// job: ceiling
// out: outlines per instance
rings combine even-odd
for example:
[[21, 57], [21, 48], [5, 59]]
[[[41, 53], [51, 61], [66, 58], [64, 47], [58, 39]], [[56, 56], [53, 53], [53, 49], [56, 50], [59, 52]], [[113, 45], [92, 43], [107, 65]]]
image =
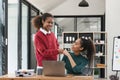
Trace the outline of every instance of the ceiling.
[[[90, 6], [86, 8], [87, 7], [78, 7], [78, 3], [82, 0], [26, 0], [29, 2], [37, 8], [42, 12], [44, 13], [45, 12], [49, 12], [53, 14], [54, 15], [81, 15], [79, 16], [84, 15], [103, 15], [105, 12], [105, 0], [87, 0]], [[59, 18], [58, 20], [57, 18], [57, 23], [61, 26], [62, 26], [63, 29], [70, 30], [70, 31], [74, 29], [74, 19], [72, 18], [67, 19], [65, 18]], [[90, 26], [92, 23], [92, 25], [97, 23], [94, 23], [100, 20], [94, 19], [92, 20], [91, 18], [86, 20], [81, 18], [79, 18], [79, 21], [78, 21], [82, 27], [83, 28], [82, 30], [84, 30], [84, 28], [87, 28], [84, 26]], [[83, 24], [85, 23], [86, 25], [81, 25], [83, 22]]]
[[29, 2], [33, 5], [39, 9], [43, 12], [48, 12], [52, 10], [56, 7], [65, 2], [67, 0], [26, 0]]
[[45, 12], [49, 12], [55, 15], [89, 15], [87, 14], [91, 15], [96, 14], [101, 14], [105, 13], [105, 0], [85, 0], [89, 3], [89, 7], [78, 7], [78, 4], [83, 0], [26, 0], [36, 7], [42, 12], [44, 13]]

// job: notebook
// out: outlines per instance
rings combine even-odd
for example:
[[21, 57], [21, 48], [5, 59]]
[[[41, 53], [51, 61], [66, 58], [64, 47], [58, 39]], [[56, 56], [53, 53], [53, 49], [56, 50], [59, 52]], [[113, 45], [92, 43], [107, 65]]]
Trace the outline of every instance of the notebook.
[[43, 75], [48, 76], [65, 76], [65, 63], [62, 61], [44, 61], [42, 62], [43, 66]]

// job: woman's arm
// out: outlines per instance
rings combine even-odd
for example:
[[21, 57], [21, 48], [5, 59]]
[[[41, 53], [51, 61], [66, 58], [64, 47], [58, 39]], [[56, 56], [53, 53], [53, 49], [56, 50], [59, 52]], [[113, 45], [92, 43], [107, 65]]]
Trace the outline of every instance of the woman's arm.
[[72, 57], [71, 56], [66, 49], [65, 51], [64, 49], [63, 54], [67, 56], [71, 64], [72, 68], [76, 66], [76, 64]]
[[88, 60], [86, 59], [81, 59], [81, 58], [79, 59], [83, 61], [82, 62], [81, 64], [76, 64], [76, 63], [73, 59], [71, 55], [69, 54], [67, 50], [63, 50], [65, 51], [63, 52], [65, 56], [66, 55], [67, 56], [69, 60], [72, 67], [72, 70], [76, 73], [82, 73], [83, 70], [88, 63]]

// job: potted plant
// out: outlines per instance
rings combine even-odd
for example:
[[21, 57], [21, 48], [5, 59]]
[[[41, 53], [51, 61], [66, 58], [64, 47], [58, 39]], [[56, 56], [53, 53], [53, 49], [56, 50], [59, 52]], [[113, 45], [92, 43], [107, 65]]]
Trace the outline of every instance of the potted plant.
[[94, 71], [94, 78], [99, 78], [99, 71], [100, 70], [96, 69]]

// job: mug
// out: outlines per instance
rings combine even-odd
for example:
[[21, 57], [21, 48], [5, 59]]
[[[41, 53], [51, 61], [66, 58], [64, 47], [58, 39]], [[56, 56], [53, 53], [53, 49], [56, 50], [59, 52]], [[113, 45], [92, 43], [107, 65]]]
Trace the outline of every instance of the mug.
[[43, 67], [37, 67], [37, 72], [36, 70], [37, 75], [42, 75], [43, 69]]

